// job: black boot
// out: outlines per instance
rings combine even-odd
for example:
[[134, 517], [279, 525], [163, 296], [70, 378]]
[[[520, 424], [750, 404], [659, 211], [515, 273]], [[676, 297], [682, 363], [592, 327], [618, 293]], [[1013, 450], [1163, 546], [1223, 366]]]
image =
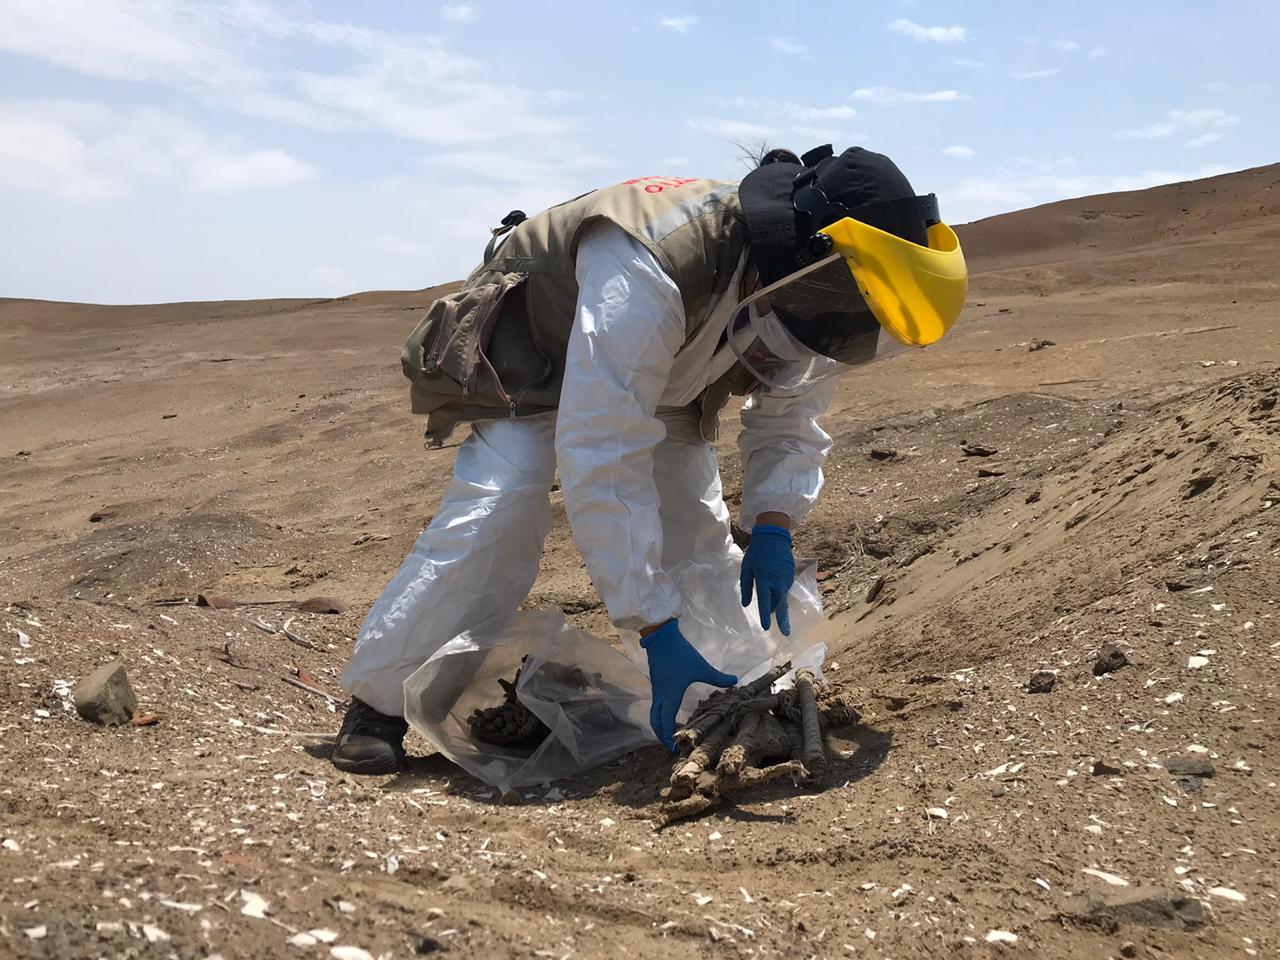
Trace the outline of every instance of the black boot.
[[405, 761], [403, 741], [408, 729], [406, 721], [401, 717], [390, 716], [379, 712], [359, 699], [353, 697], [337, 737], [336, 745], [331, 758], [334, 765], [344, 772], [360, 774], [388, 774], [397, 772], [403, 768]]

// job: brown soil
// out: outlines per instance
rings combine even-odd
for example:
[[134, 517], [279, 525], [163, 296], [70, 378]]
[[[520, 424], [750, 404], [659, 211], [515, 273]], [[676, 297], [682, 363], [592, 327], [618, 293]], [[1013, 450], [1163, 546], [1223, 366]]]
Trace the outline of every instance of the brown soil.
[[[1273, 956], [1278, 948], [1280, 637], [1275, 617], [1280, 568], [1280, 258], [1279, 167], [1189, 184], [1060, 204], [973, 224], [963, 231], [974, 274], [967, 318], [940, 348], [872, 368], [844, 384], [828, 423], [837, 440], [824, 499], [798, 536], [799, 551], [822, 562], [830, 678], [864, 711], [863, 723], [837, 738], [821, 790], [769, 783], [697, 821], [656, 832], [651, 819], [671, 762], [656, 748], [507, 803], [412, 740], [408, 773], [367, 780], [338, 774], [324, 758], [337, 720], [331, 697], [361, 616], [434, 510], [453, 452], [424, 449], [397, 369], [399, 342], [434, 292], [364, 294], [335, 300], [107, 307], [0, 300], [0, 730], [0, 956], [329, 957], [332, 945], [289, 946], [294, 934], [320, 928], [374, 956], [594, 957], [641, 956]], [[608, 631], [560, 512], [530, 606], [558, 606], [587, 629]], [[153, 725], [100, 728], [79, 720], [68, 698], [75, 681], [119, 656]], [[343, 615], [154, 604], [199, 591], [256, 601], [332, 596], [350, 604]], [[721, 450], [731, 500], [740, 478], [730, 430]], [[301, 645], [253, 625], [290, 618]], [[1128, 664], [1094, 675], [1105, 647], [1123, 652]], [[1051, 692], [1029, 693], [1029, 676], [1052, 672]]]

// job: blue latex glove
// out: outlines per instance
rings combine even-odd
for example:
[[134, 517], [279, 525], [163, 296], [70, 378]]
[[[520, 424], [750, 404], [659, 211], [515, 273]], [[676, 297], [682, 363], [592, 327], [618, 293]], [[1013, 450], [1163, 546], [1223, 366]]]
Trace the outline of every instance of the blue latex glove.
[[729, 687], [737, 684], [737, 677], [719, 671], [712, 667], [681, 633], [677, 619], [671, 619], [639, 642], [647, 652], [652, 692], [650, 720], [653, 731], [668, 750], [674, 753], [676, 749], [674, 741], [675, 719], [687, 689], [693, 683], [700, 682], [719, 687]]
[[757, 524], [752, 531], [752, 539], [742, 561], [740, 581], [743, 607], [747, 606], [752, 599], [753, 587], [756, 594], [762, 629], [770, 629], [770, 614], [775, 614], [778, 626], [783, 634], [789, 636], [790, 630], [787, 602], [787, 594], [795, 579], [795, 565], [792, 549], [791, 532], [780, 526]]

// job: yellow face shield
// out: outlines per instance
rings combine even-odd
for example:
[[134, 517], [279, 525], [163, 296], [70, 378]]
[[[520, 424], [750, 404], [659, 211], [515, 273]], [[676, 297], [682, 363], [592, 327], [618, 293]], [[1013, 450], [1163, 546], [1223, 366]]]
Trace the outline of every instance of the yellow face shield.
[[904, 345], [922, 347], [939, 341], [957, 320], [963, 307], [967, 289], [967, 268], [958, 238], [948, 225], [938, 221], [927, 229], [928, 247], [916, 244], [848, 216], [818, 231], [831, 238], [833, 249], [853, 276], [858, 295], [883, 329]]

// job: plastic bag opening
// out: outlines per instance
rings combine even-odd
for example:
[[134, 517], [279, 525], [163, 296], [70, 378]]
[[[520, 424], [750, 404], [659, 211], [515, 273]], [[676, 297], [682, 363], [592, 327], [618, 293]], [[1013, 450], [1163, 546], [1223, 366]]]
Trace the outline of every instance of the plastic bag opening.
[[[567, 623], [558, 611], [519, 611], [501, 627], [462, 634], [445, 644], [405, 681], [405, 715], [408, 722], [442, 754], [474, 776], [502, 792], [572, 776], [656, 742], [648, 721], [651, 696], [646, 660], [635, 633], [625, 633], [621, 640], [625, 651]], [[788, 599], [792, 634], [785, 638], [777, 629], [761, 630], [754, 605], [741, 607], [736, 559], [728, 557], [716, 564], [682, 564], [670, 572], [683, 597], [681, 631], [712, 664], [746, 682], [786, 659], [818, 671], [826, 654], [823, 645], [805, 639], [823, 619], [814, 563], [801, 567]], [[541, 744], [531, 750], [499, 746], [476, 739], [467, 721], [473, 711], [498, 704], [504, 695], [498, 679], [511, 680], [528, 656], [516, 687], [517, 697], [550, 731]], [[687, 693], [681, 711], [682, 718], [711, 691], [705, 684], [694, 684]]]

